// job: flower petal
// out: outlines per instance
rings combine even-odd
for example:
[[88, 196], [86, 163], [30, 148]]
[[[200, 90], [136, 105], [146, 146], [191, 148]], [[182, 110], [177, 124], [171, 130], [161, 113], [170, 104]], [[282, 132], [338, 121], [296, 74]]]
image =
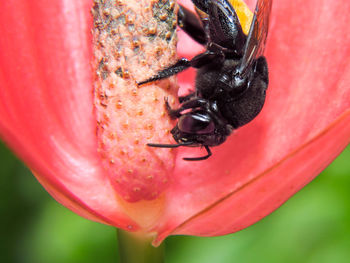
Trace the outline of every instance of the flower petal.
[[[168, 196], [169, 200], [168, 211], [160, 230], [158, 241], [171, 233], [179, 234], [216, 235], [234, 232], [255, 222], [274, 210], [314, 177], [333, 160], [340, 151], [349, 143], [350, 137], [349, 117], [350, 103], [350, 72], [349, 61], [345, 59], [350, 56], [350, 29], [345, 21], [350, 10], [350, 3], [346, 1], [335, 2], [313, 0], [308, 2], [300, 1], [274, 1], [270, 31], [266, 53], [270, 71], [270, 83], [266, 105], [260, 115], [251, 123], [239, 129], [222, 145], [213, 149], [213, 157], [206, 161], [194, 163], [184, 162], [181, 157], [198, 156], [200, 150], [182, 149], [179, 154], [175, 173], [174, 184]], [[172, 232], [180, 224], [179, 228]]]
[[[270, 169], [259, 175], [249, 182], [233, 192], [229, 194], [185, 222], [175, 230], [172, 234], [187, 234], [201, 236], [214, 236], [227, 234], [235, 232], [245, 228], [258, 221], [263, 217], [269, 214], [283, 204], [284, 202], [308, 183], [325, 168], [344, 148], [344, 143], [349, 143], [350, 125], [350, 109], [345, 114], [338, 119], [332, 126], [314, 139], [293, 152]], [[338, 140], [333, 140], [335, 136]]]
[[3, 2], [0, 12], [0, 69], [0, 132], [3, 139], [35, 173], [38, 179], [57, 200], [77, 213], [90, 219], [125, 228], [137, 228], [137, 225], [124, 215], [113, 189], [100, 166], [95, 131], [96, 124], [93, 109], [91, 62], [92, 53], [91, 46], [91, 33], [92, 19], [90, 13], [92, 0], [60, 1], [47, 1], [41, 0], [30, 2], [23, 0], [13, 0]]
[[[213, 149], [214, 155], [209, 160], [201, 162], [184, 162], [181, 157], [198, 156], [200, 149], [179, 149], [176, 165], [169, 188], [162, 197], [162, 207], [165, 211], [154, 229], [159, 233], [157, 243], [171, 233], [213, 235], [229, 233], [250, 225], [276, 208], [311, 179], [334, 158], [337, 153], [349, 143], [350, 74], [348, 61], [344, 59], [350, 55], [350, 31], [345, 21], [350, 5], [347, 1], [333, 2], [312, 0], [307, 2], [299, 1], [274, 1], [271, 27], [266, 54], [269, 63], [271, 81], [266, 105], [263, 111], [253, 122], [238, 130], [222, 145]], [[95, 130], [96, 124], [93, 107], [91, 65], [91, 0], [62, 1], [49, 1], [39, 0], [30, 4], [23, 0], [4, 1], [0, 13], [0, 69], [0, 135], [32, 169], [41, 183], [58, 201], [84, 217], [123, 228], [136, 230], [138, 226], [123, 213], [129, 209], [128, 213], [142, 212], [142, 202], [131, 205], [119, 200], [101, 166], [98, 154]], [[193, 87], [193, 71], [181, 76], [188, 89]], [[191, 83], [186, 77], [192, 77]]]

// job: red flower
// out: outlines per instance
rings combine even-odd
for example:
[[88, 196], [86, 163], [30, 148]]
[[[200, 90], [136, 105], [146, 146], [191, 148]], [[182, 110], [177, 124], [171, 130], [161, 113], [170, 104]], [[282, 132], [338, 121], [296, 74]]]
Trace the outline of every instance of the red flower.
[[[11, 0], [3, 2], [0, 13], [0, 136], [30, 168], [40, 182], [55, 199], [83, 217], [132, 231], [156, 232], [155, 244], [172, 234], [182, 234], [210, 236], [232, 233], [250, 225], [270, 213], [311, 180], [334, 159], [350, 141], [350, 74], [348, 58], [350, 54], [350, 28], [347, 23], [350, 1], [294, 1], [282, 0], [274, 2], [266, 53], [270, 71], [270, 83], [266, 105], [260, 115], [251, 123], [239, 129], [222, 145], [213, 149], [213, 157], [204, 162], [185, 162], [181, 157], [196, 155], [200, 149], [187, 148], [179, 149], [175, 159], [171, 158], [165, 162], [151, 160], [145, 167], [155, 171], [157, 177], [166, 173], [167, 184], [160, 186], [154, 183], [152, 191], [160, 191], [152, 198], [139, 196], [131, 203], [120, 197], [120, 189], [113, 184], [97, 150], [96, 117], [94, 113], [91, 35], [92, 19], [90, 12], [92, 0], [64, 1], [60, 0], [42, 1]], [[193, 86], [193, 71], [189, 71], [180, 77], [181, 88]], [[180, 54], [192, 56], [196, 50], [180, 42]], [[157, 150], [148, 148], [141, 144], [150, 159]], [[118, 167], [121, 172], [128, 179], [126, 168]], [[142, 173], [143, 166], [135, 166], [138, 173]], [[192, 54], [184, 54], [185, 49], [190, 50]]]

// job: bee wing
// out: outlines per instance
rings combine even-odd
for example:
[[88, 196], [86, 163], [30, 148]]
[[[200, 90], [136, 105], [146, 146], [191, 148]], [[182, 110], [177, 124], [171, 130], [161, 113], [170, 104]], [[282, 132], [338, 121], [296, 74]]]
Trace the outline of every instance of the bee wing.
[[272, 4], [272, 0], [258, 0], [256, 6], [252, 22], [247, 38], [245, 45], [243, 57], [241, 61], [240, 65], [238, 69], [240, 75], [243, 76], [247, 74], [247, 70], [251, 67], [255, 59], [263, 55], [269, 26], [269, 19], [271, 11]]

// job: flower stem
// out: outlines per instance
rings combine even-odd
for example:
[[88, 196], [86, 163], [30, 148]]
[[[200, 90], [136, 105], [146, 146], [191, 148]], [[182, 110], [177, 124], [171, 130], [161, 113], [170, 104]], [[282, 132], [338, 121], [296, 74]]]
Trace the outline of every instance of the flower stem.
[[152, 238], [136, 233], [129, 232], [119, 229], [117, 231], [118, 236], [118, 240], [120, 259], [120, 263], [164, 263], [164, 246], [163, 244], [158, 247], [155, 247], [151, 245]]

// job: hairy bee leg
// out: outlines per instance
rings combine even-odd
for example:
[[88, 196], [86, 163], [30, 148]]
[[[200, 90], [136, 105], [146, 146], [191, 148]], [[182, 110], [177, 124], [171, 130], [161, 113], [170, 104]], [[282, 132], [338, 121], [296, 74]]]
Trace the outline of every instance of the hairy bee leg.
[[158, 72], [157, 74], [150, 78], [146, 80], [139, 82], [136, 83], [139, 85], [141, 85], [158, 80], [164, 79], [177, 74], [177, 73], [181, 72], [190, 67], [191, 67], [191, 65], [190, 61], [185, 58], [183, 58], [179, 60], [174, 64]]
[[189, 36], [197, 42], [203, 45], [207, 43], [207, 38], [202, 24], [199, 18], [193, 13], [191, 11], [180, 5], [179, 4], [178, 17], [178, 23], [179, 27], [185, 31]]
[[179, 60], [174, 64], [158, 72], [157, 74], [150, 78], [140, 82], [137, 82], [138, 85], [143, 85], [150, 82], [167, 78], [185, 70], [190, 67], [198, 68], [211, 63], [215, 59], [219, 61], [223, 60], [224, 56], [223, 52], [214, 50], [216, 51], [215, 52], [211, 51], [205, 51], [205, 52], [198, 55], [193, 58], [190, 61], [185, 58], [183, 58]]
[[207, 152], [207, 155], [200, 157], [195, 157], [193, 158], [189, 157], [183, 158], [183, 160], [190, 161], [199, 161], [208, 159], [212, 154], [211, 150], [210, 150], [209, 146], [205, 145], [204, 146]]
[[218, 64], [222, 64], [225, 58], [223, 51], [218, 49], [213, 51], [212, 50], [208, 50], [200, 54], [199, 54], [192, 58], [191, 62], [190, 60], [191, 66], [191, 67], [198, 68], [199, 68], [208, 64], [214, 63], [213, 62], [213, 60], [217, 61]]

